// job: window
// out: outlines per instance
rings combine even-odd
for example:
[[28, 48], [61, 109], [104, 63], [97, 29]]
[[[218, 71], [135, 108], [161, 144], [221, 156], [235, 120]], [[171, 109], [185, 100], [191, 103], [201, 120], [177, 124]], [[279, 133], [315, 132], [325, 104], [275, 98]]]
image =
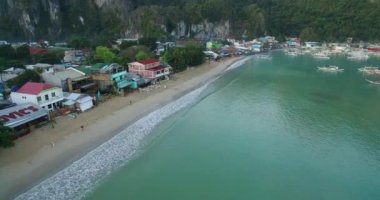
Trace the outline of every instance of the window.
[[45, 100], [49, 100], [49, 96], [47, 95], [45, 95]]
[[38, 103], [39, 102], [43, 100], [42, 99], [39, 95], [37, 98]]
[[48, 109], [51, 109], [52, 107], [52, 105], [50, 103], [48, 106]]
[[56, 96], [55, 91], [54, 93], [53, 91], [51, 96], [54, 97]]

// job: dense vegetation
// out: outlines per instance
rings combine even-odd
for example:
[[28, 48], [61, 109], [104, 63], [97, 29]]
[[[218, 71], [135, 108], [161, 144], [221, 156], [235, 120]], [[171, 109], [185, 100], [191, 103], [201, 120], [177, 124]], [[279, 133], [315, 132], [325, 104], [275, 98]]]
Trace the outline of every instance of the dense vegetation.
[[165, 53], [163, 57], [166, 62], [172, 66], [175, 72], [183, 71], [184, 70], [188, 67], [199, 65], [203, 63], [205, 56], [203, 52], [203, 46], [198, 44], [190, 43], [186, 45], [184, 46], [186, 47], [176, 47], [168, 49]]
[[5, 126], [4, 125], [2, 121], [0, 121], [0, 147], [6, 148], [14, 146], [13, 138], [14, 134], [14, 130]]
[[[156, 37], [166, 39], [170, 38], [170, 32], [176, 28], [181, 21], [187, 25], [187, 31], [191, 37], [190, 25], [199, 23], [203, 21], [216, 22], [229, 20], [231, 25], [231, 34], [237, 38], [251, 38], [265, 34], [280, 36], [299, 36], [304, 29], [313, 30], [319, 40], [333, 41], [338, 40], [342, 41], [351, 36], [355, 40], [378, 41], [380, 36], [380, 16], [380, 0], [338, 0], [332, 1], [326, 0], [201, 0], [114, 0], [113, 7], [99, 9], [93, 0], [78, 1], [74, 0], [60, 0], [58, 4], [60, 21], [48, 20], [49, 16], [46, 10], [39, 15], [40, 22], [36, 25], [36, 29], [34, 37], [49, 36], [53, 38], [89, 37], [99, 43], [103, 41], [103, 46], [108, 46], [107, 42], [110, 38], [121, 37], [127, 32], [141, 33], [144, 37]], [[14, 15], [7, 16], [3, 15], [0, 20], [0, 38], [21, 37], [20, 25]], [[43, 12], [43, 4], [39, 1], [35, 1], [41, 3], [30, 3], [23, 5], [28, 12]], [[84, 46], [85, 44], [76, 42], [76, 46]], [[25, 39], [31, 35], [24, 35]]]

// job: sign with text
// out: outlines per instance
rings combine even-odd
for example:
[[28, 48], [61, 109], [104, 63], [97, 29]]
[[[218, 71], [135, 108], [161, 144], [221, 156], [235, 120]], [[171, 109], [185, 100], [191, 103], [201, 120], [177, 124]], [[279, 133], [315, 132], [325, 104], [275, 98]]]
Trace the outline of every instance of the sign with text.
[[0, 121], [4, 122], [4, 125], [13, 128], [24, 124], [36, 119], [47, 116], [48, 112], [37, 105], [36, 105], [32, 103], [26, 103], [2, 110], [0, 110]]

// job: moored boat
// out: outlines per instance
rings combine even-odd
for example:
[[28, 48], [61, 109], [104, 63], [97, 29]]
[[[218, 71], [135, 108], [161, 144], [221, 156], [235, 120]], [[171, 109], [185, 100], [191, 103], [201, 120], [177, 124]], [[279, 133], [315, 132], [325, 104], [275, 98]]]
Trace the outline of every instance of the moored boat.
[[341, 69], [337, 66], [334, 66], [326, 65], [322, 67], [318, 67], [316, 68], [320, 71], [327, 72], [343, 72], [344, 70], [345, 69]]
[[358, 69], [359, 72], [370, 75], [380, 75], [380, 69], [379, 71], [378, 67], [368, 66], [364, 66], [366, 67], [362, 67]]
[[351, 60], [367, 60], [369, 59], [369, 55], [364, 52], [358, 51], [360, 52], [352, 52], [347, 58]]
[[313, 57], [319, 59], [326, 59], [326, 60], [331, 58], [327, 55], [328, 54], [323, 52], [319, 52], [314, 54], [313, 53]]

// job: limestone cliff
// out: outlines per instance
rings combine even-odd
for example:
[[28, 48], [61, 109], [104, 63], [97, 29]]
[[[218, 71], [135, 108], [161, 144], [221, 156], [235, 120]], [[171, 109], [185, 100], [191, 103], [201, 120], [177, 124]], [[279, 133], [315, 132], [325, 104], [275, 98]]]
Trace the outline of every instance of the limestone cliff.
[[[2, 0], [0, 3], [0, 40], [37, 40], [41, 39], [50, 40], [58, 40], [70, 38], [73, 35], [87, 35], [92, 36], [101, 35], [109, 35], [119, 37], [133, 37], [142, 35], [142, 30], [145, 25], [144, 22], [139, 22], [140, 18], [134, 18], [136, 7], [136, 1], [132, 0]], [[211, 23], [204, 21], [194, 25], [185, 24], [182, 19], [177, 21], [173, 30], [167, 30], [164, 17], [159, 19], [155, 16], [154, 23], [164, 31], [170, 32], [174, 37], [204, 37], [209, 35], [223, 37], [229, 34], [230, 30], [230, 26], [228, 21], [224, 21], [216, 23]]]
[[55, 39], [64, 38], [69, 34], [81, 34], [91, 32], [97, 32], [103, 28], [107, 28], [115, 23], [122, 24], [123, 20], [128, 17], [126, 15], [130, 10], [131, 6], [129, 0], [31, 0], [2, 0], [0, 3], [0, 40], [5, 39], [9, 40], [16, 39]]

